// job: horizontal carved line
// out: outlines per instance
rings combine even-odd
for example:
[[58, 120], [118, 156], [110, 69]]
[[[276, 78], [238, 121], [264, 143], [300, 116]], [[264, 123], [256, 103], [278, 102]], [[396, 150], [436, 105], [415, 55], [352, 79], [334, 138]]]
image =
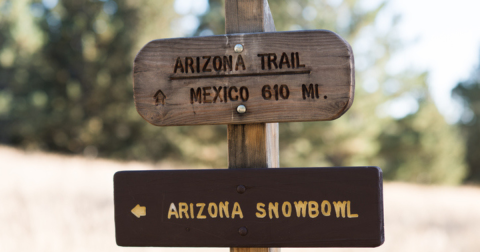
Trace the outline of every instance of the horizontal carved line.
[[174, 76], [170, 77], [170, 80], [192, 79], [209, 78], [213, 78], [234, 77], [240, 77], [261, 76], [282, 75], [304, 74], [309, 74], [312, 72], [309, 70], [303, 70], [299, 71], [293, 71], [275, 72], [255, 73], [234, 74], [211, 75], [207, 75], [187, 76]]

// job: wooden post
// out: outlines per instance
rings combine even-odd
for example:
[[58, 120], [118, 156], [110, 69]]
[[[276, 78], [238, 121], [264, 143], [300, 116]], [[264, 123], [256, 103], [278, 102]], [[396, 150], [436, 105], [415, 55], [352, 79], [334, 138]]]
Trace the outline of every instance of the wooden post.
[[[226, 36], [216, 36], [155, 40], [147, 44], [137, 55], [134, 62], [134, 97], [137, 110], [144, 119], [157, 126], [172, 126], [210, 124], [228, 124], [228, 166], [231, 171], [154, 171], [120, 172], [115, 174], [115, 216], [117, 244], [123, 246], [196, 246], [231, 247], [230, 252], [278, 252], [277, 247], [362, 247], [379, 246], [384, 242], [383, 221], [382, 173], [378, 167], [286, 169], [261, 169], [279, 167], [279, 141], [278, 122], [334, 120], [344, 114], [353, 102], [354, 90], [354, 58], [350, 45], [335, 33], [324, 30], [289, 32], [276, 32], [267, 0], [225, 0]], [[278, 204], [268, 203], [269, 219], [260, 202], [278, 198], [278, 192], [283, 192], [282, 217], [278, 211]], [[230, 216], [226, 199], [235, 203]], [[218, 212], [220, 218], [241, 218], [230, 221], [216, 219]], [[306, 195], [310, 201], [294, 202]], [[205, 207], [208, 201], [208, 221], [196, 219], [207, 219]], [[294, 208], [299, 218], [290, 218]], [[332, 213], [331, 201], [335, 207], [336, 217]], [[218, 206], [213, 201], [224, 200]], [[322, 183], [334, 180], [339, 183]], [[239, 201], [244, 205], [243, 213]]]
[[[256, 124], [239, 124], [228, 125], [228, 131], [227, 135], [228, 141], [228, 165], [229, 169], [249, 168], [272, 168], [279, 167], [279, 146], [278, 123], [258, 123]], [[267, 0], [226, 0], [225, 5], [225, 15], [226, 19], [225, 26], [226, 34], [238, 33], [271, 32], [275, 31], [274, 23]], [[231, 248], [230, 252], [280, 252], [280, 249], [272, 248]]]

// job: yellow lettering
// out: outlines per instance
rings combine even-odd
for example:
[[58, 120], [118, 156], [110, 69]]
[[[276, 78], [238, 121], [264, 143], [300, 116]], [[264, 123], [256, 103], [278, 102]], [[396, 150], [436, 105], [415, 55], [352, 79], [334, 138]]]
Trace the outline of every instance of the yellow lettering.
[[300, 216], [302, 213], [302, 217], [306, 217], [306, 211], [307, 205], [307, 201], [301, 202], [303, 201], [298, 201], [298, 203], [296, 202], [294, 202], [295, 207], [297, 215], [297, 217], [301, 217]]
[[333, 203], [335, 208], [336, 216], [338, 219], [340, 216], [340, 212], [341, 210], [341, 214], [344, 219], [345, 217], [345, 207], [347, 202], [345, 201], [341, 202], [341, 201], [336, 202], [334, 201]]
[[351, 202], [349, 201], [347, 201], [347, 217], [350, 218], [358, 218], [358, 214], [351, 214]]
[[238, 202], [235, 202], [233, 207], [232, 214], [232, 219], [236, 218], [235, 217], [235, 215], [239, 215], [240, 218], [243, 219], [243, 215], [242, 211]]
[[[291, 217], [292, 207], [291, 203], [290, 203], [287, 201], [285, 201], [282, 205], [282, 212], [284, 217]], [[287, 209], [288, 206], [288, 211]]]
[[265, 204], [264, 204], [260, 202], [258, 203], [257, 204], [257, 210], [260, 211], [256, 213], [256, 217], [259, 218], [264, 218], [266, 215], [266, 211], [264, 210]]
[[183, 218], [182, 213], [184, 213], [186, 218], [189, 219], [189, 216], [187, 210], [188, 212], [188, 204], [183, 202], [179, 202], [179, 215], [181, 220]]
[[204, 203], [197, 203], [196, 206], [199, 207], [200, 207], [200, 209], [197, 215], [197, 219], [206, 219], [206, 216], [204, 215], [202, 215], [203, 210], [206, 204]]
[[309, 216], [310, 218], [314, 218], [318, 217], [319, 213], [319, 209], [318, 208], [319, 206], [317, 202], [315, 201], [309, 201]]
[[[211, 218], [216, 218], [218, 213], [218, 209], [216, 204], [212, 202], [210, 202], [208, 208], [208, 212]], [[211, 210], [213, 209], [214, 211]]]
[[178, 219], [179, 216], [178, 215], [177, 210], [173, 202], [172, 202], [169, 208], [168, 217], [168, 219], [170, 219], [172, 215], [176, 215], [174, 216]]
[[268, 207], [269, 213], [269, 218], [272, 219], [273, 217], [272, 212], [274, 213], [276, 218], [279, 218], [278, 207], [278, 202], [275, 202], [275, 204], [272, 204], [272, 202], [270, 202]]
[[[330, 205], [329, 201], [325, 200], [321, 203], [321, 209], [323, 216], [330, 216], [331, 212], [331, 203]], [[327, 210], [325, 210], [325, 207], [327, 207]]]
[[192, 218], [193, 220], [195, 218], [194, 213], [194, 207], [193, 203], [190, 203], [190, 215]]
[[220, 218], [223, 218], [224, 215], [222, 214], [225, 214], [225, 217], [228, 218], [229, 218], [229, 214], [228, 209], [229, 202], [227, 201], [224, 202], [226, 203], [220, 202], [219, 204], [219, 208]]

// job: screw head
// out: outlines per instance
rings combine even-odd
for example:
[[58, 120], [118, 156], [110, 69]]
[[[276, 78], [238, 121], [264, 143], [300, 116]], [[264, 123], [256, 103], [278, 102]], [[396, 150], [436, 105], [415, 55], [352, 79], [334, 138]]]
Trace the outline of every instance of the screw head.
[[248, 231], [246, 227], [243, 227], [239, 228], [239, 233], [242, 237], [243, 236], [247, 235]]
[[247, 110], [245, 106], [243, 105], [239, 105], [237, 108], [237, 112], [240, 114], [246, 113], [246, 109]]
[[242, 44], [236, 44], [234, 47], [234, 52], [239, 53], [243, 52], [244, 48]]
[[246, 191], [246, 187], [243, 185], [238, 185], [237, 188], [237, 192], [241, 194], [242, 194]]

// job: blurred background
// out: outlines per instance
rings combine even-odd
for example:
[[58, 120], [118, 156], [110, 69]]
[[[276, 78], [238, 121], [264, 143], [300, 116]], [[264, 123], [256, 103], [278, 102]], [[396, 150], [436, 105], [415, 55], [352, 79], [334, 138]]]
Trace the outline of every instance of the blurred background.
[[[0, 251], [144, 251], [149, 249], [124, 249], [116, 247], [114, 237], [112, 176], [115, 171], [128, 169], [227, 168], [226, 126], [156, 127], [145, 122], [137, 113], [133, 103], [132, 64], [136, 53], [151, 39], [224, 34], [224, 0], [0, 0]], [[480, 251], [480, 242], [476, 238], [480, 232], [480, 68], [479, 1], [470, 0], [444, 1], [384, 0], [274, 0], [270, 4], [277, 31], [319, 29], [327, 29], [338, 33], [352, 45], [356, 63], [356, 87], [355, 100], [350, 110], [339, 119], [330, 122], [280, 123], [280, 167], [362, 166], [373, 165], [383, 168], [385, 183], [386, 244], [378, 251]]]

